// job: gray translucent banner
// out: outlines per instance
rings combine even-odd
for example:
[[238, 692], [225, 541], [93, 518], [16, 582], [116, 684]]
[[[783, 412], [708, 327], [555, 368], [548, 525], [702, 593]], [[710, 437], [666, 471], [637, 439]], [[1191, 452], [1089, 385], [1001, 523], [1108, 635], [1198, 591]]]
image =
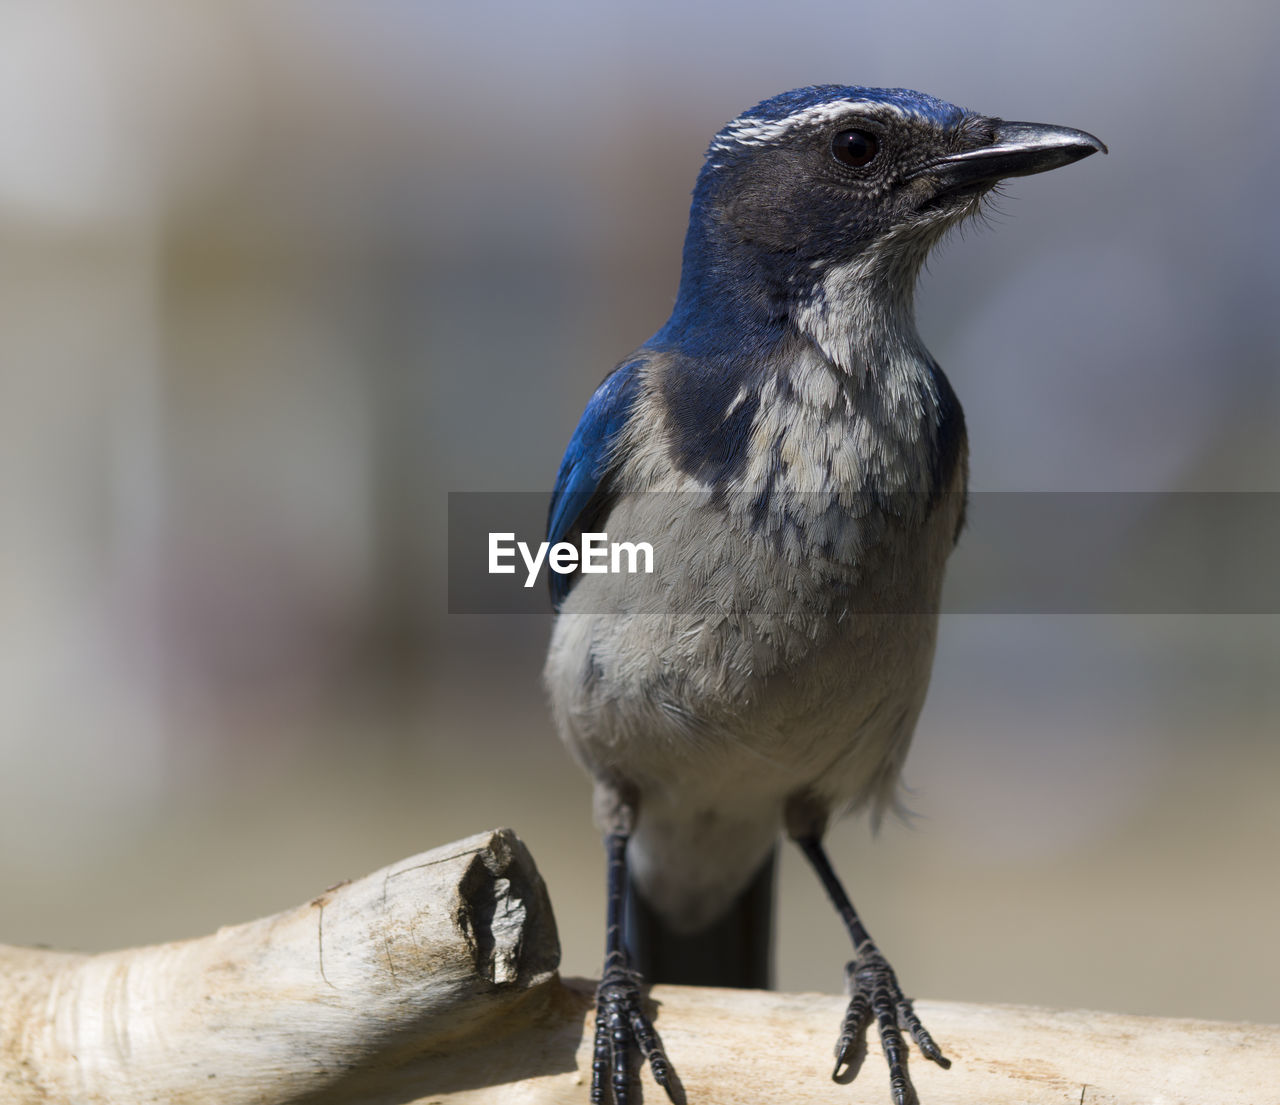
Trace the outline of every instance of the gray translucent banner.
[[[967, 502], [967, 522], [948, 564], [941, 610], [952, 613], [1137, 614], [1280, 614], [1280, 492], [1057, 493], [972, 493]], [[450, 613], [524, 613], [548, 609], [549, 550], [540, 558], [550, 496], [542, 493], [460, 492], [448, 495], [448, 600]], [[689, 532], [673, 537], [664, 521], [698, 512], [703, 531], [693, 542], [723, 540], [736, 549], [728, 516], [750, 519], [758, 501], [656, 493], [639, 497], [624, 532], [608, 532], [617, 515], [593, 525], [589, 532], [607, 534], [588, 548], [589, 569], [600, 574], [645, 570], [642, 544], [652, 545], [651, 569], [642, 583], [660, 587], [686, 572], [691, 553]], [[913, 495], [864, 496], [816, 511], [795, 511], [797, 518], [821, 517], [829, 548], [847, 547], [867, 518], [917, 516], [941, 505]], [[737, 568], [720, 572], [755, 572], [761, 532], [768, 531], [774, 544], [796, 540], [795, 527], [770, 528], [762, 519], [754, 538], [741, 537]], [[930, 605], [907, 597], [876, 613], [921, 613]], [[607, 588], [592, 584], [589, 610], [608, 613]], [[566, 581], [573, 588], [585, 577], [567, 572]], [[559, 566], [567, 568], [571, 558], [562, 550]], [[577, 558], [582, 556], [579, 535], [573, 535]], [[584, 497], [588, 520], [593, 505]]]

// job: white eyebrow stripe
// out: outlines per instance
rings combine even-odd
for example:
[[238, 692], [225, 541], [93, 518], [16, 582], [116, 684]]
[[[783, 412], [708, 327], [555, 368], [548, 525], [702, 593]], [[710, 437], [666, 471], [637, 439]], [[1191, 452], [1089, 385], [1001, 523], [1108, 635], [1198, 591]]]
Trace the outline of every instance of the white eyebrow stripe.
[[887, 111], [904, 118], [909, 113], [899, 105], [880, 100], [848, 99], [821, 103], [796, 111], [780, 119], [770, 120], [744, 116], [729, 123], [712, 142], [711, 150], [729, 150], [735, 145], [759, 146], [774, 141], [793, 129], [828, 122], [846, 113], [851, 109], [859, 107], [874, 110], [878, 115]]

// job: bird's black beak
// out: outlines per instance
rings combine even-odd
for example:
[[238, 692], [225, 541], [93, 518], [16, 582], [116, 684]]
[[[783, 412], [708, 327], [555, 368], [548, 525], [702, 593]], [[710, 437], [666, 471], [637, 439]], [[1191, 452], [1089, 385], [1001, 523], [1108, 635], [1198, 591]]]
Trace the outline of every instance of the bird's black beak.
[[981, 189], [1005, 178], [1035, 174], [1067, 165], [1097, 152], [1108, 153], [1105, 144], [1089, 133], [1071, 128], [1035, 123], [992, 120], [995, 135], [988, 144], [936, 160], [924, 168], [919, 175], [926, 175], [938, 181], [940, 193], [950, 193]]

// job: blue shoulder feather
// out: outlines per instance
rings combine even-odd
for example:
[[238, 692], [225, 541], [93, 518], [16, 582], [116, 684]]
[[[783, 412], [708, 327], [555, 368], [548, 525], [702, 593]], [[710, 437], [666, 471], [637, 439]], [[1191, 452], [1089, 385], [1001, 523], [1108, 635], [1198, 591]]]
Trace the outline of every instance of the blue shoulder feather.
[[[613, 446], [635, 403], [640, 369], [645, 362], [641, 359], [626, 362], [609, 375], [593, 394], [570, 440], [558, 471], [548, 513], [547, 539], [551, 544], [572, 539], [585, 530], [592, 530], [607, 514], [617, 493], [614, 481]], [[553, 607], [558, 610], [579, 576], [550, 572], [548, 576]]]

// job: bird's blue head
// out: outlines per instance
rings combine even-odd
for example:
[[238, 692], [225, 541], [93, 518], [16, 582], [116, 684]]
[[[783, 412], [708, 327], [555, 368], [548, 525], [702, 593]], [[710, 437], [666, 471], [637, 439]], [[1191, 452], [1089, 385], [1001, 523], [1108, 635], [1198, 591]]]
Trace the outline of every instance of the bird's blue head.
[[789, 91], [757, 104], [726, 125], [712, 140], [695, 189], [679, 296], [672, 319], [654, 340], [709, 352], [728, 340], [740, 345], [748, 334], [763, 342], [838, 283], [849, 295], [910, 299], [917, 274], [931, 246], [962, 219], [978, 211], [982, 197], [1002, 178], [1042, 172], [1106, 149], [1094, 136], [1069, 128], [1013, 122], [978, 114], [912, 90], [824, 85]]

